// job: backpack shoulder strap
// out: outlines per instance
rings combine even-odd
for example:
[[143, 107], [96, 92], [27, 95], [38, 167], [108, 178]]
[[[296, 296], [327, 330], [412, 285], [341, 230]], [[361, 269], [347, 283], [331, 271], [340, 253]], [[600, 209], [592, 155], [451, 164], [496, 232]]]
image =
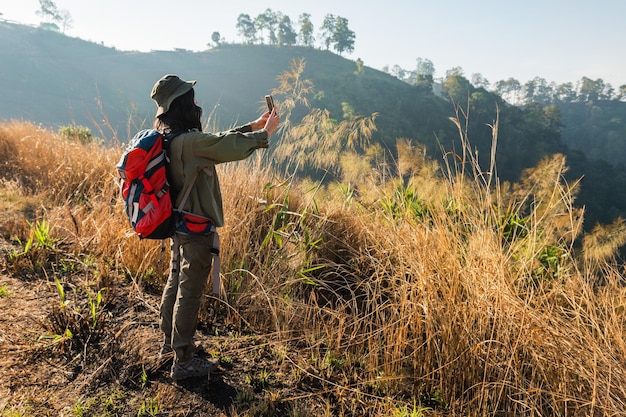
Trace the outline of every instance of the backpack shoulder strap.
[[192, 188], [198, 176], [200, 171], [204, 171], [208, 175], [214, 175], [209, 165], [204, 167], [195, 171], [193, 175], [191, 180], [185, 190], [182, 198], [177, 208], [178, 211], [182, 211], [183, 208], [190, 194]]
[[189, 131], [190, 130], [186, 130], [170, 131], [167, 130], [165, 131], [160, 132], [162, 136], [163, 140], [163, 148], [167, 151], [165, 152], [169, 152], [169, 147], [172, 140], [177, 136], [183, 133], [185, 133]]
[[[183, 208], [190, 194], [192, 188], [198, 176], [200, 171], [204, 171], [207, 175], [212, 176], [213, 174], [211, 167], [215, 164], [210, 164], [198, 169], [196, 169], [191, 178], [186, 188], [182, 189], [183, 196], [176, 210], [180, 212]], [[168, 142], [167, 145], [169, 148], [169, 142], [174, 139], [178, 135], [189, 131], [191, 130], [184, 130], [182, 131], [169, 132], [164, 138]]]

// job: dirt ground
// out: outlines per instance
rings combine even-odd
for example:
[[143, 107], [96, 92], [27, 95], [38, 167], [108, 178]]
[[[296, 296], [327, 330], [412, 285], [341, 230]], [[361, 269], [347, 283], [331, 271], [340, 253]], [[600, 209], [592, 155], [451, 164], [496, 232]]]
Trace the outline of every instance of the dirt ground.
[[249, 334], [243, 335], [218, 326], [201, 325], [195, 338], [200, 353], [220, 358], [220, 370], [208, 378], [189, 379], [176, 384], [169, 376], [170, 361], [160, 361], [158, 355], [161, 343], [157, 317], [158, 294], [139, 291], [130, 283], [116, 283], [113, 295], [109, 294], [103, 308], [102, 331], [82, 345], [48, 337], [55, 314], [59, 312], [59, 295], [55, 283], [44, 277], [27, 278], [12, 276], [4, 266], [0, 276], [0, 288], [4, 289], [0, 304], [0, 416], [259, 416], [324, 415], [323, 409], [328, 409], [328, 401], [315, 392], [321, 387], [315, 376], [298, 357], [297, 351], [284, 351], [287, 344], [274, 342], [272, 336]]

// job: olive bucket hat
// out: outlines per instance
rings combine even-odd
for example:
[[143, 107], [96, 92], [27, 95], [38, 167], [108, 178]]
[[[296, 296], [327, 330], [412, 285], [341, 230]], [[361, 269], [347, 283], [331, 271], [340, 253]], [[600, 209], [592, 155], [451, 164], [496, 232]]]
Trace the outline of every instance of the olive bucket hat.
[[191, 90], [196, 83], [196, 80], [188, 81], [181, 80], [177, 75], [167, 74], [157, 81], [153, 87], [151, 94], [151, 98], [156, 102], [157, 108], [156, 117], [168, 111], [171, 104], [175, 99]]

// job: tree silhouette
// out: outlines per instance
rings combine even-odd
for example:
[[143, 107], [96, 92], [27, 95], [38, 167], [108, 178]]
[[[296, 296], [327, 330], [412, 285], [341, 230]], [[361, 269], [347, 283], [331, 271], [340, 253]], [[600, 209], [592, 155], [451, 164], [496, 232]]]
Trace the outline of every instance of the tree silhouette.
[[515, 104], [520, 101], [521, 89], [521, 84], [517, 79], [513, 78], [509, 78], [508, 80], [501, 80], [495, 83], [495, 91], [503, 98], [509, 102]]
[[276, 29], [278, 21], [278, 17], [272, 10], [268, 8], [265, 12], [258, 15], [255, 19], [254, 24], [257, 30], [257, 31], [261, 32], [261, 42], [263, 43], [264, 36], [263, 35], [263, 31], [268, 30], [269, 44], [276, 45], [278, 42], [276, 34]]
[[285, 15], [281, 17], [278, 26], [278, 44], [291, 46], [296, 44], [297, 36], [296, 32], [293, 29], [290, 18]]
[[426, 87], [426, 91], [432, 91], [434, 81], [434, 77], [435, 69], [434, 64], [428, 59], [418, 58], [417, 60], [415, 85]]
[[321, 39], [327, 50], [329, 50], [331, 45], [333, 41], [333, 37], [335, 30], [336, 19], [334, 15], [328, 13], [324, 18], [322, 25], [320, 34], [322, 39]]
[[601, 79], [593, 80], [584, 76], [579, 83], [579, 95], [582, 100], [581, 101], [591, 102], [595, 102], [599, 99], [603, 99], [605, 98], [603, 93], [605, 88], [604, 81]]
[[211, 36], [211, 40], [217, 45], [219, 46], [221, 41], [221, 36], [219, 32], [215, 31], [216, 32], [213, 32]]
[[313, 47], [315, 39], [313, 36], [314, 27], [310, 19], [311, 15], [307, 13], [304, 13], [299, 16], [300, 32], [299, 30], [300, 43], [304, 46]]
[[442, 86], [442, 91], [445, 96], [449, 97], [452, 102], [458, 104], [467, 102], [470, 92], [471, 84], [463, 75], [463, 71], [460, 67], [456, 67], [447, 71], [447, 75]]
[[244, 38], [245, 43], [252, 44], [256, 41], [256, 27], [254, 23], [248, 14], [243, 14], [243, 13], [238, 16], [236, 26], [238, 30], [238, 34]]
[[[309, 47], [315, 47], [314, 27], [311, 21], [311, 15], [303, 12], [299, 17], [299, 31], [295, 31], [290, 17], [280, 12], [275, 12], [268, 8], [262, 13], [252, 19], [249, 14], [242, 13], [238, 16], [236, 28], [246, 44], [265, 43], [266, 39], [270, 45], [287, 46], [298, 44]], [[320, 29], [319, 38], [326, 50], [330, 50], [331, 46], [340, 55], [346, 52], [350, 53], [354, 51], [355, 34], [348, 26], [348, 18], [327, 14]]]
[[341, 17], [337, 17], [335, 21], [335, 28], [332, 39], [334, 44], [334, 49], [341, 55], [342, 53], [347, 51], [349, 53], [353, 52], [354, 48], [355, 38], [355, 33], [349, 29], [348, 24], [348, 19]]
[[40, 9], [35, 13], [42, 17], [50, 19], [52, 23], [55, 23], [61, 26], [63, 33], [67, 29], [71, 27], [72, 23], [72, 19], [70, 13], [66, 10], [59, 10], [56, 5], [54, 1], [50, 0], [39, 0], [40, 5]]

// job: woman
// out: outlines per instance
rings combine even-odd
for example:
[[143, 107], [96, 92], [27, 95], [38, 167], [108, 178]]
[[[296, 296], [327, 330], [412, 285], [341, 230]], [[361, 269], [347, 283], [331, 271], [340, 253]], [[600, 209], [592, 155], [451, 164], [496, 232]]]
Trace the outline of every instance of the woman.
[[[217, 228], [223, 225], [222, 199], [215, 164], [245, 159], [257, 149], [268, 147], [268, 140], [278, 127], [280, 120], [274, 110], [245, 125], [220, 133], [203, 133], [201, 122], [202, 109], [196, 104], [193, 87], [197, 81], [184, 81], [177, 76], [169, 74], [157, 81], [153, 88], [151, 95], [157, 106], [154, 128], [165, 134], [176, 133], [169, 146], [170, 169], [169, 174], [173, 195], [177, 195], [176, 208], [183, 201], [183, 211], [202, 217]], [[214, 226], [205, 232], [191, 232], [183, 225], [177, 230], [173, 245], [172, 268], [163, 292], [160, 307], [160, 327], [165, 336], [161, 353], [175, 353], [170, 375], [176, 380], [206, 376], [218, 367], [216, 362], [195, 355], [195, 347], [192, 340], [196, 330], [198, 314], [205, 286], [211, 269], [214, 241], [216, 237]], [[176, 263], [174, 253], [178, 244], [180, 248], [180, 269]]]

